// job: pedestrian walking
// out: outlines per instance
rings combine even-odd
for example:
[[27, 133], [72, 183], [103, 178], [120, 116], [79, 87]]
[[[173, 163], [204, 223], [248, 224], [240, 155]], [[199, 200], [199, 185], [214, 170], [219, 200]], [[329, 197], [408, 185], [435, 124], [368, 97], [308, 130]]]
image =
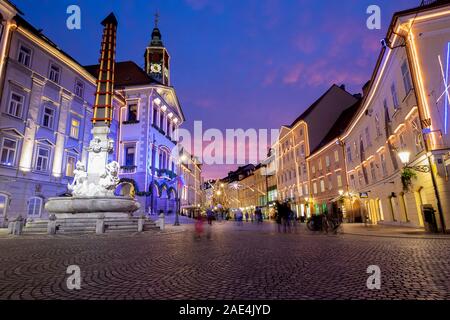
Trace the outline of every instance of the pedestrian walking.
[[246, 222], [248, 222], [249, 218], [248, 210], [247, 212], [246, 210], [245, 215]]
[[203, 222], [203, 218], [201, 214], [199, 214], [196, 220], [195, 225], [195, 237], [196, 239], [200, 239], [203, 233], [204, 229]]

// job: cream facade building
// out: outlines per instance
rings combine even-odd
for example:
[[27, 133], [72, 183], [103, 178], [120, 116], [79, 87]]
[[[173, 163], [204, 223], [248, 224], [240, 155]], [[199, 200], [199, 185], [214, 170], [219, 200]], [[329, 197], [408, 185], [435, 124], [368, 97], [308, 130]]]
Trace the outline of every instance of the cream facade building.
[[333, 85], [317, 100], [298, 117], [291, 125], [282, 127], [277, 141], [273, 147], [275, 149], [278, 195], [279, 201], [290, 201], [291, 209], [296, 213], [298, 217], [310, 215], [311, 211], [309, 204], [309, 199], [313, 197], [307, 159], [310, 155], [311, 151], [317, 148], [342, 112], [357, 102], [358, 98], [346, 91], [344, 86]]
[[[349, 186], [348, 198], [351, 202], [351, 208], [362, 217], [369, 217], [371, 222], [419, 227], [424, 225], [426, 218], [422, 212], [422, 205], [431, 205], [436, 211], [434, 217], [439, 228], [444, 224], [447, 230], [450, 225], [450, 193], [449, 172], [450, 158], [449, 115], [448, 110], [450, 99], [448, 88], [450, 55], [450, 5], [442, 1], [436, 1], [428, 5], [396, 13], [393, 18], [385, 43], [372, 78], [370, 87], [360, 110], [342, 137], [345, 148]], [[404, 188], [402, 177], [405, 165], [418, 176], [412, 179], [408, 189]], [[404, 164], [399, 156], [410, 155], [409, 161]]]

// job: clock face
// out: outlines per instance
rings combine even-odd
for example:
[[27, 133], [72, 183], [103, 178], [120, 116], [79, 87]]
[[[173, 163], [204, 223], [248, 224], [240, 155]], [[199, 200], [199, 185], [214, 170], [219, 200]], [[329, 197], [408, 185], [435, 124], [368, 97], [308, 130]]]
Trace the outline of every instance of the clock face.
[[151, 70], [151, 72], [156, 73], [161, 73], [161, 65], [156, 63], [152, 63], [150, 68]]

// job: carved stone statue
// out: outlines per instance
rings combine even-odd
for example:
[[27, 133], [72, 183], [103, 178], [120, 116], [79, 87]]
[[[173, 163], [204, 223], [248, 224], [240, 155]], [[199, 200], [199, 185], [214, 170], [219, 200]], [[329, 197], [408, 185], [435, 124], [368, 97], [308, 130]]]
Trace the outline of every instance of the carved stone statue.
[[77, 161], [75, 170], [74, 171], [74, 179], [72, 183], [68, 185], [68, 189], [72, 194], [74, 196], [81, 196], [85, 194], [88, 190], [88, 177], [85, 166], [82, 162], [78, 161]]
[[101, 187], [101, 191], [106, 195], [110, 196], [114, 195], [114, 191], [119, 183], [120, 180], [118, 176], [119, 170], [119, 166], [118, 162], [114, 161], [113, 161], [108, 164], [107, 164], [105, 168], [105, 172], [100, 176], [99, 186]]

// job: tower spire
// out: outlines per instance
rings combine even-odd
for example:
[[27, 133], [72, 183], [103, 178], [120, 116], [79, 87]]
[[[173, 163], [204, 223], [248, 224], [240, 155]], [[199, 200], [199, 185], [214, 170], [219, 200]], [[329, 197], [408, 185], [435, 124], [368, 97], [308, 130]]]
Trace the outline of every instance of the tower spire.
[[156, 10], [154, 21], [154, 28], [158, 28], [158, 25], [160, 16], [158, 10]]
[[101, 23], [104, 27], [101, 45], [101, 50], [99, 71], [95, 96], [95, 101], [92, 120], [94, 127], [109, 127], [112, 119], [112, 99], [114, 92], [114, 78], [115, 58], [116, 42], [117, 20], [114, 14], [110, 13]]

